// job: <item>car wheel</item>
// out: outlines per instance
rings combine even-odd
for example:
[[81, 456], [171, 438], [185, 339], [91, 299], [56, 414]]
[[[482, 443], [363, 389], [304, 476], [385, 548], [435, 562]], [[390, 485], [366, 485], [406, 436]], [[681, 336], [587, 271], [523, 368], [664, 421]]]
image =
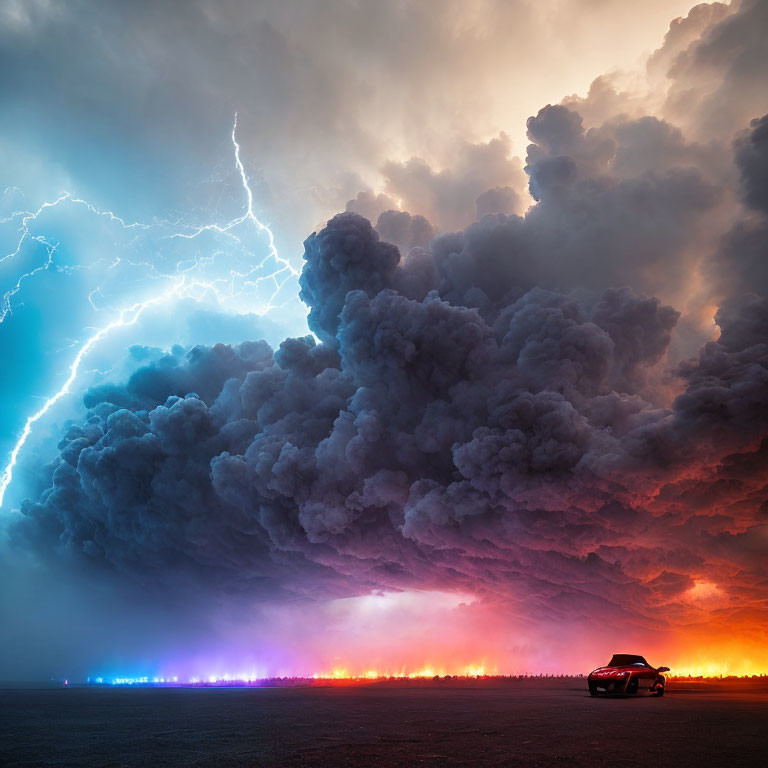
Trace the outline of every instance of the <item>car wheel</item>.
[[625, 691], [628, 694], [637, 694], [639, 686], [639, 682], [638, 678], [634, 677], [628, 681]]
[[662, 697], [664, 694], [664, 687], [662, 686], [658, 686], [655, 691], [654, 695], [657, 697]]
[[589, 690], [590, 696], [597, 696], [597, 693], [596, 686], [589, 685]]

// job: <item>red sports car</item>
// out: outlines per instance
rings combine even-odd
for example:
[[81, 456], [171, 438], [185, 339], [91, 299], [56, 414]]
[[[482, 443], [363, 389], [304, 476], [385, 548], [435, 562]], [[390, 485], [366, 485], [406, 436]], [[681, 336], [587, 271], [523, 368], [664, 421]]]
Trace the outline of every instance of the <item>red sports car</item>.
[[588, 683], [590, 695], [595, 696], [601, 693], [608, 694], [635, 694], [649, 692], [656, 696], [664, 696], [665, 678], [661, 673], [668, 671], [669, 667], [652, 668], [642, 656], [629, 654], [614, 654], [607, 666], [598, 668], [589, 674]]

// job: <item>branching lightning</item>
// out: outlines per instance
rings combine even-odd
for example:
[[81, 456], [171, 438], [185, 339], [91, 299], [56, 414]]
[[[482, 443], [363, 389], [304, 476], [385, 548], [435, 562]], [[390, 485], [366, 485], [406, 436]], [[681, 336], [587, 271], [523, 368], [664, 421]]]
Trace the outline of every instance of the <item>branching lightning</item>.
[[[268, 308], [274, 308], [272, 303], [284, 285], [285, 280], [293, 276], [298, 276], [298, 272], [289, 261], [280, 256], [276, 247], [273, 233], [270, 227], [259, 220], [254, 211], [253, 194], [241, 156], [239, 143], [236, 135], [238, 117], [236, 113], [231, 136], [234, 149], [235, 161], [247, 202], [245, 213], [224, 225], [213, 223], [194, 228], [188, 233], [177, 232], [167, 236], [171, 239], [195, 239], [205, 232], [212, 231], [233, 238], [239, 245], [243, 242], [233, 231], [245, 222], [251, 222], [259, 233], [265, 234], [268, 240], [268, 253], [262, 260], [254, 265], [246, 272], [231, 271], [230, 277], [244, 278], [244, 286], [253, 286], [263, 281], [271, 280], [274, 284], [274, 290], [269, 297]], [[274, 273], [251, 280], [246, 279], [263, 267], [271, 259], [280, 266]]]
[[[125, 263], [144, 269], [151, 279], [163, 281], [163, 289], [152, 296], [131, 303], [117, 311], [115, 319], [99, 328], [81, 344], [68, 369], [68, 375], [59, 389], [44, 401], [41, 407], [26, 419], [23, 429], [11, 451], [0, 480], [0, 507], [13, 476], [14, 468], [35, 424], [69, 393], [80, 374], [83, 361], [95, 347], [117, 329], [134, 325], [147, 309], [185, 298], [199, 301], [208, 293], [222, 306], [265, 282], [272, 282], [266, 303], [249, 313], [262, 315], [283, 305], [275, 303], [286, 282], [298, 275], [298, 270], [287, 260], [279, 255], [271, 228], [260, 220], [255, 213], [253, 195], [237, 138], [237, 113], [231, 135], [236, 166], [246, 199], [246, 208], [242, 214], [225, 224], [210, 223], [198, 226], [163, 221], [155, 225], [128, 222], [110, 211], [102, 211], [86, 201], [66, 193], [32, 211], [16, 211], [0, 223], [18, 222], [18, 238], [12, 251], [0, 258], [0, 265], [20, 256], [27, 242], [35, 241], [45, 248], [45, 259], [41, 264], [22, 274], [0, 299], [0, 325], [13, 311], [13, 303], [25, 284], [36, 275], [47, 270], [70, 271], [76, 269], [88, 269], [89, 265], [70, 266], [57, 264], [55, 259], [59, 243], [33, 231], [33, 227], [47, 211], [67, 203], [82, 206], [91, 214], [107, 218], [124, 229], [149, 230], [155, 227], [169, 228], [174, 226], [176, 230], [161, 236], [162, 240], [194, 240], [209, 232], [223, 236], [240, 250], [247, 262], [245, 269], [231, 269], [204, 280], [206, 268], [214, 268], [218, 259], [229, 255], [227, 251], [219, 249], [208, 255], [180, 260], [167, 271], [163, 271], [152, 261], [132, 261], [115, 255], [108, 270]], [[249, 225], [267, 239], [267, 255], [260, 259], [247, 247], [240, 229], [244, 225]], [[103, 310], [95, 301], [95, 297], [105, 298], [101, 288], [98, 284], [87, 296], [90, 306], [97, 311]], [[262, 274], [271, 263], [275, 267], [266, 274]]]
[[114, 329], [134, 324], [147, 307], [165, 302], [179, 295], [179, 289], [184, 282], [159, 295], [121, 310], [115, 320], [97, 331], [81, 346], [70, 366], [67, 379], [56, 393], [47, 399], [39, 410], [27, 418], [23, 430], [11, 452], [9, 459], [0, 482], [0, 504], [8, 486], [12, 480], [14, 468], [20, 452], [27, 440], [34, 424], [38, 421], [60, 400], [69, 393], [71, 388], [79, 373], [81, 363], [95, 345], [108, 335]]

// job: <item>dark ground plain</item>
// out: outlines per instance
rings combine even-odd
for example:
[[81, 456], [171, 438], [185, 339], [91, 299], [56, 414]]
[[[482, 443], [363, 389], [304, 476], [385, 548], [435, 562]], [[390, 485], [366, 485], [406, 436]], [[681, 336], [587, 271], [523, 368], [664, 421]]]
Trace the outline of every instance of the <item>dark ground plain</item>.
[[764, 683], [671, 683], [664, 698], [590, 699], [583, 679], [384, 682], [361, 687], [241, 689], [94, 689], [0, 690], [0, 766], [206, 766], [318, 766], [662, 766], [768, 766], [768, 686]]

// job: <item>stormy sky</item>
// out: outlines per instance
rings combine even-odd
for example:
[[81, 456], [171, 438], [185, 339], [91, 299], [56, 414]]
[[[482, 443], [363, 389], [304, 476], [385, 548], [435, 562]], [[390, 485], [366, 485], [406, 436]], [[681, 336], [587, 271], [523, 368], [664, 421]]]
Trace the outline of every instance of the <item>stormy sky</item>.
[[65, 3], [0, 2], [0, 160], [0, 305], [2, 497], [0, 678], [106, 675], [312, 674], [332, 671], [588, 671], [616, 651], [637, 652], [676, 671], [749, 673], [768, 669], [768, 177], [767, 6], [755, 0], [724, 4], [571, 2]]

